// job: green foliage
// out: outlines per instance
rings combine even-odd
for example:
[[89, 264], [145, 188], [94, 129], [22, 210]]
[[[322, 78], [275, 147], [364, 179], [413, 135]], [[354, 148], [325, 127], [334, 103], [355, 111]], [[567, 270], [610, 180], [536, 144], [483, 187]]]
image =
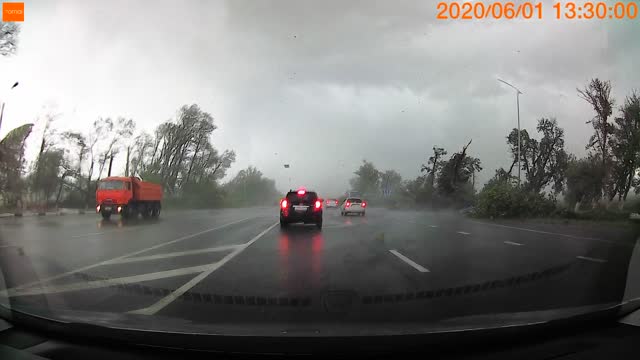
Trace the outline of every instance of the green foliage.
[[228, 169], [235, 160], [235, 152], [227, 150], [221, 153], [211, 143], [211, 134], [217, 129], [212, 115], [204, 111], [196, 104], [182, 106], [179, 110], [175, 121], [167, 121], [161, 124], [156, 130], [154, 136], [144, 133], [134, 139], [131, 167], [132, 174], [142, 174], [146, 177], [159, 179], [168, 193], [176, 196], [182, 192], [187, 184], [198, 183], [208, 184], [225, 176]]
[[590, 157], [581, 159], [571, 158], [568, 163], [568, 167], [566, 173], [566, 178], [567, 188], [565, 194], [565, 201], [572, 207], [578, 202], [585, 204], [589, 204], [601, 198], [603, 189], [604, 170], [599, 157]]
[[380, 190], [380, 182], [381, 174], [372, 163], [365, 160], [363, 160], [363, 164], [353, 173], [357, 176], [350, 180], [351, 189], [360, 192], [364, 196], [369, 198], [377, 196]]
[[275, 181], [264, 177], [262, 173], [254, 167], [250, 166], [242, 170], [230, 181], [224, 185], [224, 189], [227, 195], [224, 206], [237, 207], [268, 205], [277, 204], [280, 195], [275, 186]]
[[169, 196], [165, 198], [164, 206], [168, 208], [184, 208], [193, 209], [216, 208], [222, 207], [224, 205], [226, 193], [223, 188], [214, 181], [206, 181], [208, 182], [191, 183], [184, 186], [180, 196]]
[[433, 155], [428, 158], [427, 164], [422, 164], [420, 171], [423, 172], [427, 172], [429, 184], [430, 188], [434, 188], [436, 175], [442, 167], [444, 163], [443, 156], [447, 155], [447, 151], [443, 148], [435, 146], [433, 148]]
[[162, 179], [160, 175], [156, 173], [148, 172], [146, 172], [139, 175], [139, 176], [142, 180], [151, 182], [159, 184], [162, 184]]
[[[558, 126], [556, 119], [540, 118], [536, 129], [542, 136], [539, 141], [530, 137], [526, 130], [521, 130], [520, 134], [521, 152], [520, 157], [522, 170], [524, 170], [525, 180], [524, 186], [528, 191], [537, 192], [544, 190], [547, 185], [553, 185], [553, 190], [557, 193], [561, 192], [564, 186], [565, 172], [568, 160], [568, 156], [564, 149], [564, 130]], [[512, 167], [517, 163], [518, 145], [518, 130], [514, 128], [507, 138], [507, 142], [510, 148], [514, 161]]]
[[613, 126], [611, 139], [612, 169], [611, 183], [607, 186], [610, 200], [617, 195], [619, 199], [625, 199], [632, 187], [638, 190], [639, 181], [636, 175], [637, 171], [640, 166], [640, 97], [635, 91], [631, 95], [626, 98], [625, 103], [620, 107], [621, 116], [615, 118]]
[[10, 131], [5, 138], [0, 141], [0, 194], [6, 206], [15, 206], [16, 202], [19, 198], [24, 188], [24, 181], [22, 175], [24, 168], [24, 160], [25, 142], [32, 130], [34, 124], [27, 124]]
[[436, 188], [438, 197], [433, 197], [434, 204], [441, 206], [468, 206], [473, 201], [474, 193], [472, 185], [472, 178], [475, 173], [482, 170], [480, 159], [467, 155], [467, 150], [472, 141], [463, 147], [461, 152], [454, 153], [448, 161], [442, 166], [436, 184]]
[[628, 221], [629, 217], [629, 212], [625, 211], [606, 209], [601, 207], [597, 207], [586, 211], [575, 212], [571, 209], [565, 208], [558, 208], [548, 216], [551, 218], [557, 218], [575, 220], [600, 221]]
[[64, 163], [64, 151], [57, 149], [43, 151], [37, 160], [34, 173], [32, 175], [30, 183], [33, 191], [38, 195], [42, 195], [44, 201], [48, 201], [53, 193], [58, 187], [60, 181], [60, 177]]
[[432, 198], [434, 191], [433, 187], [430, 180], [430, 175], [425, 176], [418, 176], [415, 180], [406, 181], [404, 184], [404, 189], [403, 198], [409, 198], [414, 200], [416, 204], [425, 204], [429, 202]]
[[613, 130], [612, 124], [607, 121], [612, 114], [615, 102], [611, 95], [611, 91], [612, 87], [610, 81], [604, 81], [596, 78], [591, 80], [587, 86], [583, 90], [578, 89], [578, 95], [591, 105], [596, 114], [590, 122], [594, 129], [594, 134], [590, 137], [589, 142], [586, 148], [592, 150], [599, 156], [604, 165], [609, 158], [609, 150], [610, 144], [608, 140]]
[[525, 190], [514, 185], [509, 181], [496, 181], [487, 184], [479, 194], [475, 208], [475, 214], [484, 217], [504, 218], [523, 217], [533, 217], [548, 216], [555, 210], [556, 206], [555, 200], [544, 196], [543, 194]]

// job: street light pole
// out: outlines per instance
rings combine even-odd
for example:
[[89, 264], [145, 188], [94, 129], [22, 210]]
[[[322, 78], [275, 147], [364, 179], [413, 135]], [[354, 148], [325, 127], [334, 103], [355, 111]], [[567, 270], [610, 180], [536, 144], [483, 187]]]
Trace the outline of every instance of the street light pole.
[[[0, 113], [0, 130], [1, 128], [2, 122], [4, 109], [5, 107], [5, 102], [3, 101], [1, 106]], [[19, 82], [15, 82], [11, 88], [10, 89], [10, 90], [18, 86]]]
[[0, 114], [0, 130], [1, 128], [3, 115], [4, 111], [5, 103], [3, 100], [1, 107]]
[[523, 93], [519, 89], [505, 81], [500, 79], [496, 79], [503, 83], [516, 90], [517, 110], [517, 121], [518, 133], [517, 152], [518, 174], [518, 187], [521, 183], [521, 133], [520, 122], [519, 99], [519, 95]]
[[519, 105], [519, 96], [521, 92], [518, 90], [516, 94], [517, 102], [517, 114], [518, 136], [518, 154], [517, 152], [518, 160], [518, 186], [520, 186], [521, 182], [521, 163], [520, 165], [521, 159], [521, 133]]

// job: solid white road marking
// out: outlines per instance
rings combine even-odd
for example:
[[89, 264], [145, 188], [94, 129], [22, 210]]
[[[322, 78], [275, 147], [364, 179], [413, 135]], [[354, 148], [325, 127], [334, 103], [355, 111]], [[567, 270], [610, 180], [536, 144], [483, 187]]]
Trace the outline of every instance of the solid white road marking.
[[201, 265], [199, 266], [189, 267], [131, 276], [84, 282], [78, 282], [69, 284], [55, 285], [46, 285], [25, 289], [12, 289], [0, 291], [0, 295], [12, 297], [35, 295], [48, 294], [101, 288], [115, 285], [149, 281], [197, 273], [207, 270], [210, 265]]
[[183, 294], [188, 291], [215, 271], [221, 267], [255, 242], [280, 223], [278, 221], [258, 234], [243, 246], [238, 248], [234, 251], [227, 255], [221, 260], [216, 263], [209, 265], [207, 269], [195, 277], [185, 284], [154, 304], [149, 307], [129, 312], [131, 313], [146, 315], [153, 315], [171, 303]]
[[433, 225], [428, 225], [432, 228], [436, 228], [439, 226]]
[[604, 263], [608, 261], [606, 260], [596, 258], [581, 256], [577, 256], [576, 258], [583, 260], [595, 262], [602, 263]]
[[26, 288], [46, 282], [59, 279], [63, 277], [104, 265], [110, 262], [115, 261], [140, 254], [145, 252], [192, 238], [206, 233], [224, 228], [250, 219], [252, 218], [247, 218], [238, 220], [192, 234], [188, 235], [169, 241], [146, 248], [125, 254], [114, 258], [66, 272], [43, 279], [5, 290], [9, 291]]
[[584, 237], [558, 233], [544, 231], [524, 228], [517, 227], [498, 224], [487, 223], [478, 221], [470, 221], [474, 223], [486, 225], [499, 227], [518, 230], [536, 233], [552, 235], [560, 236], [569, 238], [580, 239], [599, 241], [607, 242], [612, 243], [612, 241], [605, 240], [596, 238]]
[[464, 235], [470, 235], [470, 233], [466, 232], [458, 231], [457, 233]]
[[420, 272], [429, 272], [429, 270], [418, 264], [413, 261], [397, 251], [398, 250], [389, 250], [390, 252], [402, 260], [406, 263], [414, 268]]
[[146, 227], [138, 227], [124, 228], [120, 228], [120, 226], [117, 227], [119, 228], [111, 231], [107, 231], [92, 233], [83, 234], [75, 235], [71, 236], [71, 238], [79, 238], [92, 236], [99, 235], [117, 234], [135, 231], [141, 231], [146, 229]]
[[245, 245], [227, 245], [217, 247], [194, 250], [183, 251], [179, 252], [165, 253], [147, 256], [131, 257], [116, 260], [108, 262], [104, 265], [120, 264], [125, 263], [129, 263], [141, 261], [145, 261], [163, 259], [173, 257], [201, 254], [211, 252], [217, 252], [230, 250], [234, 250], [240, 247], [242, 247]]
[[517, 246], [523, 246], [523, 244], [515, 242], [509, 241], [504, 241], [505, 244]]
[[101, 232], [97, 233], [91, 233], [79, 235], [74, 235], [70, 237], [72, 238], [77, 238], [91, 236], [96, 235], [100, 235], [105, 234], [104, 232]]

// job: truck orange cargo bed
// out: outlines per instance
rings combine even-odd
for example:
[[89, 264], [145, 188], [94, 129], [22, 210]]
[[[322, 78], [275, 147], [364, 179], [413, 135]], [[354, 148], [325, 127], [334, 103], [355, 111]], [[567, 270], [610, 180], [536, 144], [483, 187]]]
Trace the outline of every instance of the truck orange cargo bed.
[[138, 201], [158, 201], [162, 200], [162, 196], [163, 194], [161, 185], [149, 182], [139, 180], [136, 178], [132, 178], [133, 183], [134, 191], [133, 190], [134, 199]]

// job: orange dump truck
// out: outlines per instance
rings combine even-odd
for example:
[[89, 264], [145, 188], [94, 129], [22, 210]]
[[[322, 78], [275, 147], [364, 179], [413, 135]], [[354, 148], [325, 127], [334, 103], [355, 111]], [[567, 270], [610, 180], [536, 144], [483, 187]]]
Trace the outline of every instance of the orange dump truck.
[[139, 213], [145, 218], [156, 218], [160, 215], [162, 197], [163, 193], [161, 185], [144, 181], [137, 177], [109, 177], [99, 181], [96, 193], [96, 212], [101, 214], [104, 219], [109, 219], [112, 214], [119, 214], [124, 218], [136, 217]]

